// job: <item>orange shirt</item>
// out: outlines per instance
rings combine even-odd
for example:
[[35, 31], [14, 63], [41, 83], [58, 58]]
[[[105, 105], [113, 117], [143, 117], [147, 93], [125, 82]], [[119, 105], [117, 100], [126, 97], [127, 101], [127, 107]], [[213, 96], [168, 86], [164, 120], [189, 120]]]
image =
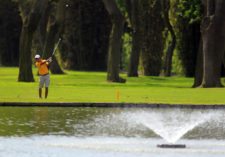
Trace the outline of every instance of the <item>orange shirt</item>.
[[39, 76], [40, 75], [45, 75], [49, 73], [48, 66], [49, 63], [45, 61], [47, 60], [42, 60], [40, 61], [35, 63], [35, 64], [38, 69]]

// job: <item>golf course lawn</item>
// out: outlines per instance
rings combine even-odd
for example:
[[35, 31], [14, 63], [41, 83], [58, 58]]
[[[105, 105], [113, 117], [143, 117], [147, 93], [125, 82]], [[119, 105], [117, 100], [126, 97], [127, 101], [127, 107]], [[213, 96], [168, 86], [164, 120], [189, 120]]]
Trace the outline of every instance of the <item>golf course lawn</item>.
[[[102, 72], [88, 72], [66, 71], [66, 75], [51, 75], [51, 82], [49, 90], [49, 95], [48, 99], [38, 99], [38, 76], [35, 75], [36, 82], [32, 83], [25, 83], [17, 82], [18, 72], [18, 68], [6, 68], [0, 67], [0, 102], [101, 102], [134, 103], [157, 103], [180, 104], [225, 104], [225, 88], [210, 88], [206, 89], [200, 88], [191, 88], [193, 82], [193, 78], [175, 77], [165, 78], [167, 77], [147, 77], [141, 76], [138, 78], [127, 78], [126, 75], [121, 75], [127, 79], [127, 83], [123, 84], [113, 83], [106, 82], [106, 73]], [[37, 74], [37, 69], [33, 68], [33, 73]]]

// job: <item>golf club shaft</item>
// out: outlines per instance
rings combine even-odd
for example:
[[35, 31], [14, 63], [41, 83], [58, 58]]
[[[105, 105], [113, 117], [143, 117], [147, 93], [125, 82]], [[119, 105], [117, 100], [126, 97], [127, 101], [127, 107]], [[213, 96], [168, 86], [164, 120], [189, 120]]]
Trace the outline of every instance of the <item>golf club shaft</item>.
[[56, 51], [61, 40], [61, 39], [60, 37], [56, 45], [52, 54], [52, 57], [54, 55]]

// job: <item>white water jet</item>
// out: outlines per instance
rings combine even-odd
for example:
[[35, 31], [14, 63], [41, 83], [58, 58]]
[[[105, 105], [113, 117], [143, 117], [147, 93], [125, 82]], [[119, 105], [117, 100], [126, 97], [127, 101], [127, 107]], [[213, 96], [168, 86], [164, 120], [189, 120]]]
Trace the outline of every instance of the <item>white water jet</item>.
[[160, 110], [155, 110], [150, 112], [148, 111], [144, 111], [133, 113], [132, 113], [128, 116], [131, 121], [131, 119], [134, 121], [138, 124], [141, 124], [153, 131], [158, 135], [164, 139], [169, 143], [173, 144], [175, 143], [188, 132], [198, 126], [204, 123], [209, 121], [214, 115], [215, 117], [215, 113], [210, 112], [205, 112], [197, 110], [189, 112], [185, 112], [184, 110], [178, 109], [168, 109], [164, 110], [162, 109], [158, 109]]
[[[180, 139], [187, 133], [197, 127], [203, 127], [208, 130], [210, 130], [214, 127], [218, 126], [221, 130], [223, 127], [221, 121], [224, 122], [222, 118], [224, 114], [214, 110], [204, 110], [180, 109], [175, 109], [177, 108], [169, 109], [165, 109], [131, 109], [117, 110], [116, 112], [106, 113], [100, 115], [95, 117], [92, 121], [85, 124], [83, 123], [75, 125], [74, 128], [77, 131], [81, 130], [79, 133], [92, 136], [118, 136], [135, 137], [139, 137], [148, 136], [153, 137], [157, 135], [161, 137], [169, 144], [174, 144]], [[152, 132], [147, 133], [150, 129]], [[206, 135], [208, 133], [204, 132]]]

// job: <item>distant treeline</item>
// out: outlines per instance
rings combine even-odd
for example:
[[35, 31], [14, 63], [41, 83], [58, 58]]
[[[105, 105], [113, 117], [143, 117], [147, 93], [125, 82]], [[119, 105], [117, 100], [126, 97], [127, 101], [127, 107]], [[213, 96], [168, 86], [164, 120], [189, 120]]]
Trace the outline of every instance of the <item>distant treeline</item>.
[[225, 21], [225, 1], [221, 0], [128, 0], [16, 0], [0, 0], [0, 65], [5, 66], [19, 66], [20, 70], [18, 80], [27, 82], [34, 81], [31, 67], [32, 65], [32, 56], [37, 52], [45, 58], [50, 56], [55, 44], [62, 37], [62, 42], [59, 47], [58, 52], [50, 69], [53, 74], [62, 74], [64, 69], [91, 71], [107, 71], [107, 80], [114, 82], [125, 82], [125, 80], [119, 76], [120, 71], [126, 71], [129, 77], [136, 77], [140, 74], [148, 76], [170, 76], [174, 74], [182, 74], [188, 77], [195, 77], [194, 87], [200, 86], [205, 87], [222, 87], [220, 80], [223, 69], [225, 46], [223, 46], [225, 42]]

